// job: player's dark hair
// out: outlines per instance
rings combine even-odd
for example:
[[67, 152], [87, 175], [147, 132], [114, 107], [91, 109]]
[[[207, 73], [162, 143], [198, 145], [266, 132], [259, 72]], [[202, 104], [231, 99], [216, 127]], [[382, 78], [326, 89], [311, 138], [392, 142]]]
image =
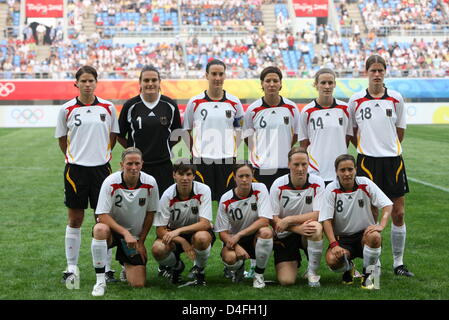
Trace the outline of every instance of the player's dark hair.
[[250, 168], [250, 169], [254, 174], [254, 168], [252, 164], [246, 161], [242, 162], [244, 163], [237, 163], [232, 166], [232, 172], [234, 173], [234, 177], [236, 176], [236, 172], [241, 168], [246, 166], [246, 167]]
[[124, 150], [123, 151], [121, 155], [121, 159], [122, 163], [124, 161], [126, 156], [130, 154], [136, 154], [140, 155], [141, 159], [143, 159], [143, 156], [141, 150], [135, 147], [129, 147]]
[[173, 165], [173, 173], [183, 174], [189, 171], [190, 171], [194, 174], [195, 174], [197, 170], [197, 166], [195, 164], [187, 163], [180, 162]]
[[277, 67], [273, 66], [269, 66], [265, 68], [264, 68], [261, 73], [260, 76], [260, 80], [263, 81], [268, 74], [273, 73], [277, 74], [278, 75], [280, 80], [282, 80], [282, 74], [281, 70]]
[[85, 73], [87, 73], [92, 74], [95, 79], [96, 82], [98, 78], [98, 75], [96, 69], [90, 66], [86, 65], [85, 65], [78, 70], [75, 75], [76, 80], [78, 81], [81, 76]]
[[366, 61], [365, 65], [365, 69], [367, 72], [369, 68], [375, 63], [379, 63], [383, 65], [386, 71], [387, 67], [387, 65], [385, 59], [382, 57], [378, 55], [371, 55]]
[[307, 157], [308, 159], [308, 154], [306, 149], [301, 147], [295, 146], [289, 151], [288, 156], [288, 160], [290, 163], [291, 159], [291, 158], [294, 154], [299, 153], [305, 154]]
[[158, 70], [158, 69], [151, 65], [147, 65], [142, 68], [142, 69], [139, 76], [139, 83], [142, 79], [143, 75], [144, 72], [148, 71], [152, 71], [156, 73], [157, 73], [159, 81], [161, 80], [160, 74]]
[[352, 155], [348, 154], [343, 154], [339, 156], [338, 156], [335, 161], [334, 163], [335, 167], [336, 172], [337, 171], [339, 164], [344, 161], [348, 161], [348, 160], [353, 162], [354, 164], [354, 168], [356, 165], [356, 161], [354, 157]]
[[226, 72], [226, 66], [224, 62], [220, 60], [216, 59], [213, 59], [207, 63], [206, 68], [206, 73], [209, 73], [209, 70], [212, 65], [219, 65], [223, 66], [223, 67]]

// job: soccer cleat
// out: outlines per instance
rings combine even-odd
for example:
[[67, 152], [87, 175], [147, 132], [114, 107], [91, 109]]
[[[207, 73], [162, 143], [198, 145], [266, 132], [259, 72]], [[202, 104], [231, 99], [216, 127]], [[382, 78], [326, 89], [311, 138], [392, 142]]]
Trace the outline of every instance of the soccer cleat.
[[355, 269], [354, 265], [352, 261], [350, 261], [351, 269], [344, 272], [342, 276], [342, 283], [346, 285], [350, 285], [354, 283], [354, 279]]
[[170, 282], [174, 284], [176, 284], [180, 283], [181, 279], [181, 275], [185, 268], [185, 265], [182, 260], [179, 260], [176, 265], [178, 266], [176, 268], [176, 266], [172, 268], [170, 278]]
[[242, 281], [244, 277], [244, 263], [242, 263], [240, 267], [236, 270], [232, 272], [232, 282], [237, 283]]
[[405, 265], [401, 265], [395, 268], [394, 269], [394, 274], [397, 275], [409, 277], [414, 277], [414, 274], [408, 270], [406, 266]]
[[231, 270], [225, 266], [223, 270], [224, 276], [227, 279], [232, 279], [233, 275], [233, 274], [232, 270]]
[[374, 278], [372, 273], [366, 273], [364, 270], [361, 280], [361, 288], [364, 289], [369, 290], [373, 290], [374, 288]]
[[248, 270], [250, 271], [245, 271], [244, 274], [244, 278], [247, 279], [253, 279], [254, 277], [255, 271], [255, 267], [252, 267]]
[[104, 282], [99, 282], [101, 283], [96, 283], [93, 288], [92, 292], [92, 296], [104, 296], [105, 291], [106, 287], [106, 283]]
[[260, 289], [265, 287], [265, 282], [263, 274], [255, 273], [254, 279], [253, 282], [253, 287], [256, 288], [260, 288]]
[[309, 287], [320, 287], [320, 277], [321, 276], [312, 274], [307, 271], [306, 272], [304, 275], [304, 278], [308, 280], [308, 283]]
[[118, 282], [121, 280], [119, 280], [114, 277], [115, 272], [114, 270], [110, 270], [111, 271], [107, 271], [105, 274], [106, 283], [111, 283]]
[[194, 280], [187, 282], [177, 287], [179, 288], [189, 286], [206, 286], [205, 276], [204, 269], [205, 268], [201, 269], [198, 267], [197, 266], [197, 271], [194, 275]]
[[75, 270], [75, 272], [69, 272], [66, 270], [63, 272], [63, 276], [61, 282], [65, 284], [68, 289], [79, 289], [80, 273], [79, 269], [76, 265]]
[[204, 273], [204, 268], [201, 268], [196, 265], [194, 265], [190, 270], [188, 275], [187, 278], [190, 279], [196, 279], [197, 274], [202, 273], [200, 272]]
[[158, 276], [166, 278], [170, 278], [171, 276], [171, 274], [172, 268], [168, 266], [159, 265], [158, 268]]

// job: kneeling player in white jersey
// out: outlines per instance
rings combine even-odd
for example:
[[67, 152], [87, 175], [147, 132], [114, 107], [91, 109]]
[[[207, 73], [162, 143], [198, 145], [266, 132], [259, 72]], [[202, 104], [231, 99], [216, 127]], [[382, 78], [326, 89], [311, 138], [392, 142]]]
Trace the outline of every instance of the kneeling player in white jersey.
[[221, 252], [221, 256], [224, 264], [232, 273], [232, 278], [233, 282], [237, 282], [241, 281], [244, 275], [244, 259], [256, 259], [256, 263], [255, 274], [252, 287], [261, 288], [265, 287], [265, 281], [263, 275], [273, 248], [273, 232], [269, 225], [272, 215], [268, 191], [265, 185], [261, 183], [252, 183], [253, 179], [253, 168], [251, 164], [236, 164], [233, 170], [236, 188], [228, 191], [220, 199], [215, 229], [219, 234], [224, 245]]
[[295, 147], [288, 153], [288, 166], [291, 172], [275, 180], [270, 190], [270, 198], [273, 211], [273, 227], [276, 233], [274, 241], [274, 258], [278, 280], [281, 285], [291, 285], [295, 283], [301, 260], [299, 249], [304, 249], [308, 258], [308, 268], [305, 274], [310, 287], [320, 287], [318, 272], [321, 259], [323, 246], [322, 233], [322, 225], [318, 222], [320, 197], [324, 190], [324, 180], [319, 176], [312, 174], [308, 174], [308, 167], [309, 159], [306, 149]]
[[180, 163], [173, 166], [173, 175], [175, 183], [164, 192], [160, 200], [159, 208], [154, 221], [154, 226], [156, 226], [157, 238], [152, 247], [153, 256], [160, 264], [168, 270], [171, 283], [176, 284], [181, 282], [180, 276], [185, 267], [184, 263], [180, 258], [180, 253], [185, 252], [190, 259], [195, 261], [189, 275], [194, 280], [181, 285], [205, 286], [205, 269], [215, 237], [211, 224], [212, 218], [211, 191], [208, 186], [194, 180], [196, 169], [196, 165]]
[[131, 147], [123, 151], [121, 161], [121, 171], [115, 173], [106, 178], [102, 185], [97, 208], [98, 222], [93, 229], [93, 237], [91, 247], [93, 262], [96, 274], [97, 280], [92, 292], [92, 296], [103, 296], [106, 288], [105, 269], [108, 248], [117, 247], [116, 258], [124, 268], [128, 283], [133, 287], [144, 287], [146, 280], [146, 271], [147, 253], [144, 242], [152, 225], [154, 214], [157, 210], [159, 199], [158, 185], [153, 177], [141, 171], [143, 163], [141, 150]]
[[[330, 243], [326, 255], [326, 261], [333, 272], [343, 272], [343, 284], [353, 284], [354, 266], [351, 260], [358, 257], [363, 259], [363, 273], [361, 287], [365, 289], [372, 289], [379, 288], [375, 270], [381, 254], [381, 233], [387, 224], [393, 207], [392, 203], [376, 184], [366, 177], [356, 177], [356, 161], [352, 155], [344, 154], [336, 158], [335, 164], [337, 179], [327, 186], [322, 198], [319, 219], [323, 224], [324, 231]], [[376, 224], [371, 206], [381, 208], [382, 212], [380, 224]]]

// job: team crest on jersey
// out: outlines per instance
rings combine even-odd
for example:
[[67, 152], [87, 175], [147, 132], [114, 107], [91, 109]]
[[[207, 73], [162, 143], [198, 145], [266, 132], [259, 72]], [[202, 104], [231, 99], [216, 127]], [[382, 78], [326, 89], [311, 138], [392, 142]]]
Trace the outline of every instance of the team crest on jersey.
[[106, 119], [106, 114], [102, 114], [104, 113], [100, 114], [100, 118], [102, 122], [103, 120], [103, 123]]
[[306, 196], [306, 201], [305, 199], [306, 204], [311, 204], [313, 199], [313, 197], [311, 196]]
[[227, 118], [231, 118], [232, 117], [232, 113], [231, 110], [226, 110], [226, 116]]
[[358, 202], [360, 208], [363, 208], [364, 206], [364, 200], [363, 199], [359, 199]]
[[284, 122], [287, 126], [289, 123], [289, 118], [290, 117], [286, 116], [284, 118]]
[[392, 109], [386, 109], [386, 114], [388, 117], [392, 117]]
[[167, 117], [166, 116], [163, 116], [159, 117], [160, 122], [163, 126], [167, 126], [169, 122]]
[[343, 118], [340, 117], [339, 120], [339, 125], [342, 126], [343, 124]]
[[251, 208], [253, 211], [257, 211], [257, 203], [251, 203]]
[[139, 198], [139, 204], [140, 206], [144, 206], [146, 202], [146, 198]]
[[192, 214], [196, 214], [194, 215], [198, 214], [199, 209], [198, 208], [196, 205], [195, 207], [193, 207], [191, 208]]

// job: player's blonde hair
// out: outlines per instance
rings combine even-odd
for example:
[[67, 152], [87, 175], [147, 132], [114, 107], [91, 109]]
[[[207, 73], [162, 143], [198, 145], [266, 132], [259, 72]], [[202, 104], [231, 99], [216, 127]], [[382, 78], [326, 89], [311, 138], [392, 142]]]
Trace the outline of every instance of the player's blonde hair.
[[139, 148], [133, 147], [129, 147], [124, 150], [123, 151], [121, 155], [121, 161], [124, 162], [126, 156], [130, 154], [138, 154], [143, 160], [143, 156], [142, 153]]

